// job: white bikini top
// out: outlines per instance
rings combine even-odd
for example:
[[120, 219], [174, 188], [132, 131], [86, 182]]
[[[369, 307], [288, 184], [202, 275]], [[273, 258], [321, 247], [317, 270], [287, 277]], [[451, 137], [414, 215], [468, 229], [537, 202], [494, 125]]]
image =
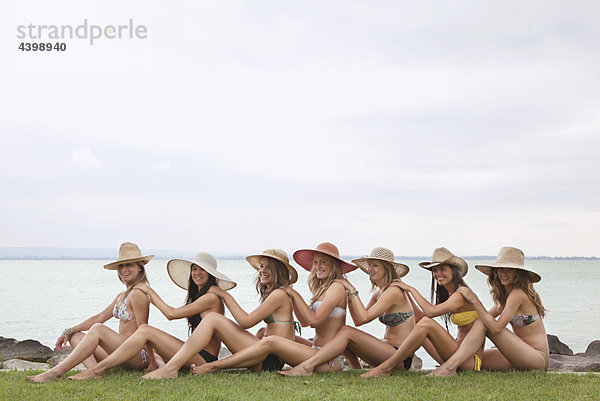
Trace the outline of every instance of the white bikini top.
[[[333, 308], [333, 309], [329, 315], [329, 317], [340, 316], [345, 316], [347, 311], [343, 308], [337, 306]], [[316, 301], [309, 307], [315, 312], [319, 309], [323, 302], [321, 301]]]

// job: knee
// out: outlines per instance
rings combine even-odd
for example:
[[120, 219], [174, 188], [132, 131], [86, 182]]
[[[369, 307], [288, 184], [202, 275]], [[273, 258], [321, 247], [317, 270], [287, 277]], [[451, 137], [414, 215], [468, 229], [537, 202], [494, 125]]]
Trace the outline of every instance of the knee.
[[207, 322], [213, 322], [218, 320], [224, 316], [219, 313], [215, 312], [210, 312], [204, 316], [201, 323]]
[[433, 326], [433, 325], [437, 324], [432, 318], [424, 316], [419, 321], [415, 326], [415, 329], [423, 330], [427, 330]]
[[349, 338], [356, 329], [347, 325], [344, 325], [338, 332], [337, 336], [343, 336]]
[[87, 334], [87, 335], [94, 334], [98, 334], [106, 330], [106, 326], [104, 324], [100, 323], [97, 323], [93, 324]]
[[272, 336], [263, 337], [259, 342], [260, 346], [267, 349], [271, 349], [275, 347], [278, 343], [280, 338], [274, 335], [270, 335]]

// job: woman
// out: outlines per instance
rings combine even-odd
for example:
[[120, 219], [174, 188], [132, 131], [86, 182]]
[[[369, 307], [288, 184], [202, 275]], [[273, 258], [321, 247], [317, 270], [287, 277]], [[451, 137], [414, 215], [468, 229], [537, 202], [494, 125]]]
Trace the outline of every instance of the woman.
[[[65, 329], [56, 342], [56, 347], [60, 352], [68, 341], [73, 348], [73, 352], [63, 361], [53, 368], [41, 374], [27, 377], [34, 382], [45, 382], [62, 376], [71, 369], [83, 362], [88, 369], [94, 366], [113, 352], [142, 325], [148, 323], [149, 307], [149, 301], [147, 296], [135, 287], [142, 283], [148, 283], [145, 271], [145, 266], [155, 255], [143, 256], [137, 244], [127, 242], [120, 245], [118, 260], [103, 266], [109, 270], [117, 270], [119, 279], [126, 287], [125, 291], [121, 293], [101, 312], [72, 327]], [[156, 365], [153, 350], [149, 347], [145, 347], [129, 359], [123, 362], [122, 366], [131, 369], [154, 369]], [[102, 324], [112, 317], [119, 320], [119, 333]]]
[[[486, 335], [497, 347], [484, 351], [483, 368], [490, 370], [548, 370], [549, 350], [545, 328], [542, 319], [546, 313], [538, 293], [533, 289], [533, 284], [541, 280], [540, 275], [524, 267], [524, 255], [521, 250], [511, 247], [503, 247], [499, 253], [496, 263], [476, 266], [478, 270], [488, 275], [488, 282], [495, 305], [488, 312], [474, 293], [465, 287], [458, 290], [464, 298], [474, 306], [480, 317], [455, 354], [430, 376], [452, 376], [474, 350], [483, 347]], [[509, 322], [512, 327], [512, 332], [505, 327]]]
[[[399, 365], [423, 345], [430, 355], [439, 362], [447, 360], [457, 349], [473, 325], [478, 316], [472, 304], [465, 300], [457, 290], [466, 286], [463, 279], [468, 270], [468, 265], [464, 260], [454, 255], [447, 248], [436, 248], [433, 254], [432, 262], [423, 262], [418, 265], [432, 272], [432, 297], [436, 293], [436, 302], [434, 306], [424, 298], [416, 289], [401, 282], [392, 284], [398, 286], [408, 292], [420, 307], [424, 315], [418, 322], [396, 352], [388, 359], [375, 368], [360, 377], [373, 377], [390, 374], [395, 367]], [[438, 316], [443, 316], [447, 326], [448, 317], [458, 328], [457, 339], [452, 338], [448, 331], [432, 318]], [[479, 369], [482, 350], [477, 350], [474, 355], [462, 364], [463, 369]]]
[[[224, 275], [217, 271], [217, 261], [211, 254], [200, 252], [195, 255], [192, 261], [179, 259], [170, 260], [167, 264], [167, 271], [170, 277], [177, 286], [188, 291], [185, 305], [178, 308], [174, 308], [165, 303], [152, 288], [145, 284], [137, 286], [149, 296], [151, 301], [169, 320], [183, 318], [187, 318], [189, 331], [193, 332], [207, 314], [212, 312], [224, 314], [224, 305], [220, 298], [212, 293], [208, 293], [209, 288], [216, 286], [224, 290], [228, 290], [235, 287], [236, 283]], [[108, 357], [93, 367], [68, 378], [75, 380], [80, 380], [92, 377], [100, 377], [109, 368], [120, 365], [138, 353], [149, 343], [164, 360], [169, 360], [181, 348], [183, 341], [157, 328], [147, 325], [143, 325], [114, 352]], [[216, 360], [222, 343], [217, 337], [213, 337], [204, 349], [190, 358], [186, 364], [189, 368], [192, 364], [198, 365]]]
[[[348, 306], [355, 325], [359, 326], [369, 322], [378, 317], [381, 323], [387, 326], [383, 341], [365, 332], [349, 326], [345, 326], [319, 351], [310, 358], [290, 370], [279, 373], [288, 376], [308, 376], [320, 365], [341, 354], [347, 348], [371, 366], [375, 366], [392, 356], [415, 325], [412, 306], [404, 291], [398, 287], [390, 285], [407, 274], [409, 270], [408, 266], [394, 261], [394, 254], [388, 249], [379, 247], [372, 250], [370, 255], [353, 261], [362, 270], [368, 274], [372, 284], [372, 290], [376, 290], [365, 308], [354, 286], [346, 280], [339, 280], [344, 286], [348, 294]], [[406, 369], [410, 368], [412, 358], [408, 357], [404, 362]]]
[[[330, 243], [322, 243], [314, 249], [307, 249], [299, 250], [294, 253], [294, 260], [305, 269], [310, 271], [308, 281], [310, 290], [313, 294], [310, 308], [304, 301], [299, 293], [289, 287], [285, 289], [292, 300], [294, 311], [302, 326], [310, 326], [315, 328], [315, 335], [312, 346], [298, 342], [293, 339], [274, 336], [266, 337], [249, 347], [224, 359], [200, 366], [194, 369], [194, 373], [211, 373], [222, 369], [236, 367], [251, 367], [270, 357], [276, 357], [280, 363], [277, 370], [281, 369], [284, 362], [294, 366], [314, 355], [323, 345], [332, 339], [345, 324], [346, 306], [346, 300], [345, 289], [342, 283], [335, 281], [343, 278], [345, 273], [356, 269], [356, 265], [344, 261], [340, 258], [338, 248]], [[319, 371], [341, 370], [342, 366], [341, 360], [333, 359], [319, 367]]]
[[[213, 287], [208, 291], [217, 295], [222, 299], [238, 324], [226, 318], [221, 314], [212, 312], [206, 315], [190, 337], [170, 360], [161, 368], [144, 376], [145, 379], [177, 378], [179, 369], [185, 365], [195, 354], [206, 347], [214, 337], [219, 338], [231, 352], [235, 353], [259, 341], [257, 337], [245, 330], [251, 328], [261, 321], [267, 323], [264, 336], [279, 336], [292, 339], [294, 334], [294, 323], [292, 317], [292, 305], [284, 288], [297, 280], [297, 272], [289, 263], [287, 254], [279, 249], [267, 249], [260, 255], [253, 255], [246, 258], [252, 267], [258, 271], [256, 282], [256, 288], [261, 300], [260, 306], [250, 313], [245, 312], [230, 294], [217, 287]], [[256, 369], [271, 370], [281, 367], [274, 357], [255, 367]]]

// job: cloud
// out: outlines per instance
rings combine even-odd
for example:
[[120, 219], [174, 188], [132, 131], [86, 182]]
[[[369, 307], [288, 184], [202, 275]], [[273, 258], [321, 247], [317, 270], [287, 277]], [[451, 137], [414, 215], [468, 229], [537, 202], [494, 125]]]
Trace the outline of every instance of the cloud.
[[82, 168], [85, 169], [99, 168], [102, 164], [100, 160], [93, 154], [89, 146], [85, 146], [74, 150], [72, 154], [72, 162]]
[[170, 169], [171, 167], [171, 163], [169, 162], [162, 162], [156, 167], [159, 169]]

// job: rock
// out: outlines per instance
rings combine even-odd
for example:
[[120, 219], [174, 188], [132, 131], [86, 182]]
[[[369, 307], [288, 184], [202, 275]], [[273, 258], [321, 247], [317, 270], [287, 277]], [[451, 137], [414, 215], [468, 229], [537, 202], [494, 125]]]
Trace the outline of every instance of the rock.
[[599, 357], [600, 355], [600, 340], [595, 340], [590, 343], [587, 348], [584, 354], [589, 357]]
[[227, 357], [231, 355], [232, 355], [230, 351], [224, 346], [222, 346], [219, 353], [218, 358], [218, 359], [222, 359]]
[[410, 370], [413, 371], [420, 371], [422, 368], [422, 361], [418, 356], [414, 355]]
[[53, 367], [57, 365], [61, 362], [68, 357], [68, 355], [72, 352], [72, 348], [70, 346], [66, 346], [62, 351], [54, 350], [51, 355], [47, 362], [50, 366], [51, 367]]
[[49, 365], [45, 363], [41, 363], [28, 361], [17, 359], [11, 359], [6, 361], [2, 362], [2, 368], [5, 369], [13, 370], [15, 369], [20, 371], [25, 370], [47, 370], [49, 367]]
[[565, 344], [560, 341], [557, 336], [548, 334], [547, 336], [550, 353], [551, 354], [565, 355], [572, 356], [574, 355], [573, 351]]
[[36, 362], [45, 362], [52, 354], [52, 350], [48, 347], [43, 345], [37, 341], [31, 340], [18, 341], [11, 338], [0, 337], [0, 359], [6, 360], [13, 359], [18, 359]]
[[575, 356], [551, 354], [549, 362], [549, 370], [553, 370], [569, 372], [583, 372], [600, 371], [600, 357], [596, 356], [597, 357]]

